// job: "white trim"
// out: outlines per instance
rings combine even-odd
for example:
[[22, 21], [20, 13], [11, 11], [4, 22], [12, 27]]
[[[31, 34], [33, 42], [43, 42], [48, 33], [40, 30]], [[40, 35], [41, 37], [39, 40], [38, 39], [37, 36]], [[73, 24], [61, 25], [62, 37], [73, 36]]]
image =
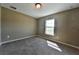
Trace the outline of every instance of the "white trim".
[[[17, 39], [7, 41], [3, 42], [0, 43], [0, 45], [7, 43], [12, 42], [19, 40], [26, 39], [24, 38], [29, 38], [34, 36], [38, 36], [44, 38], [44, 39], [48, 39], [50, 38], [43, 37], [39, 35], [31, 35], [33, 36], [29, 36]], [[79, 49], [79, 47], [77, 46], [66, 43], [60, 41], [52, 40], [50, 40], [56, 42], [69, 46]]]
[[[64, 42], [54, 40], [50, 40], [56, 42], [69, 46], [74, 48], [79, 49], [79, 47], [74, 45], [69, 44]], [[43, 37], [39, 35], [36, 35], [45, 39], [49, 39], [50, 38]]]
[[55, 41], [65, 45], [70, 46], [74, 48], [75, 48], [79, 49], [79, 47], [77, 46], [66, 43], [59, 41]]
[[7, 41], [1, 42], [0, 45], [7, 43], [12, 42], [19, 40], [21, 40], [27, 38], [33, 37], [37, 35], [31, 35], [33, 36], [22, 37], [24, 38], [15, 39]]

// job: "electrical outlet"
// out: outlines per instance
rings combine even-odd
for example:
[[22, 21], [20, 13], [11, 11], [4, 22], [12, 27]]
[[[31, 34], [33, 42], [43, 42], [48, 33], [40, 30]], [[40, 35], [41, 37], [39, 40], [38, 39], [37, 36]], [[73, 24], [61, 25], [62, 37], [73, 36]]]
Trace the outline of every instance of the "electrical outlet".
[[10, 35], [8, 35], [7, 38], [10, 38]]

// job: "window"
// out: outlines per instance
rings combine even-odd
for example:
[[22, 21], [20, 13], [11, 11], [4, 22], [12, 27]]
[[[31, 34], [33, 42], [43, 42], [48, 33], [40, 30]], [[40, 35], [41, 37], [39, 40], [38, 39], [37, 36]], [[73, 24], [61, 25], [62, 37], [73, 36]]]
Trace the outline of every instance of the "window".
[[53, 35], [54, 37], [54, 32], [55, 24], [55, 20], [53, 19], [49, 20], [46, 20], [45, 25], [45, 34], [49, 35]]

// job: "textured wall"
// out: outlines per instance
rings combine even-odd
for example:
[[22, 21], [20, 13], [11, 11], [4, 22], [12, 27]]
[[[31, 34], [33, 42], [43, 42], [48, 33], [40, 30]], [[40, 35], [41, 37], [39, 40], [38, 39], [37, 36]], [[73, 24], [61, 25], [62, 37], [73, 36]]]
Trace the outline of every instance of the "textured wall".
[[2, 32], [1, 30], [2, 37], [1, 35], [2, 39], [2, 42], [15, 39], [21, 38], [34, 35], [36, 34], [36, 24], [37, 24], [35, 19], [29, 16], [16, 12], [3, 7], [1, 9], [1, 28]]
[[[79, 8], [75, 8], [75, 9], [65, 11], [51, 15], [44, 17], [40, 18], [38, 21], [38, 26], [39, 30], [38, 28], [38, 34], [44, 37], [51, 38], [49, 39], [54, 40], [64, 42], [72, 45], [79, 46]], [[52, 19], [54, 18], [56, 21], [56, 32], [54, 37], [46, 35], [45, 35], [44, 31], [45, 25], [45, 20]], [[55, 39], [52, 39], [53, 38]]]

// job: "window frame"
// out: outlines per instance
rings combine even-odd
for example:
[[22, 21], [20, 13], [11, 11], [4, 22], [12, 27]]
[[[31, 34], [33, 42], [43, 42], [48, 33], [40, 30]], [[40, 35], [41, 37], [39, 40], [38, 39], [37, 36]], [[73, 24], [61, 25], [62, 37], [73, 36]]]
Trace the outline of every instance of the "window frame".
[[45, 35], [51, 36], [55, 36], [55, 33], [56, 29], [55, 31], [56, 25], [56, 21], [53, 17], [53, 19], [47, 19], [50, 20], [54, 20], [54, 28], [53, 26], [54, 30], [54, 35], [50, 34], [46, 34], [46, 21], [48, 20], [45, 20], [45, 24], [43, 25], [45, 25], [44, 30]]

